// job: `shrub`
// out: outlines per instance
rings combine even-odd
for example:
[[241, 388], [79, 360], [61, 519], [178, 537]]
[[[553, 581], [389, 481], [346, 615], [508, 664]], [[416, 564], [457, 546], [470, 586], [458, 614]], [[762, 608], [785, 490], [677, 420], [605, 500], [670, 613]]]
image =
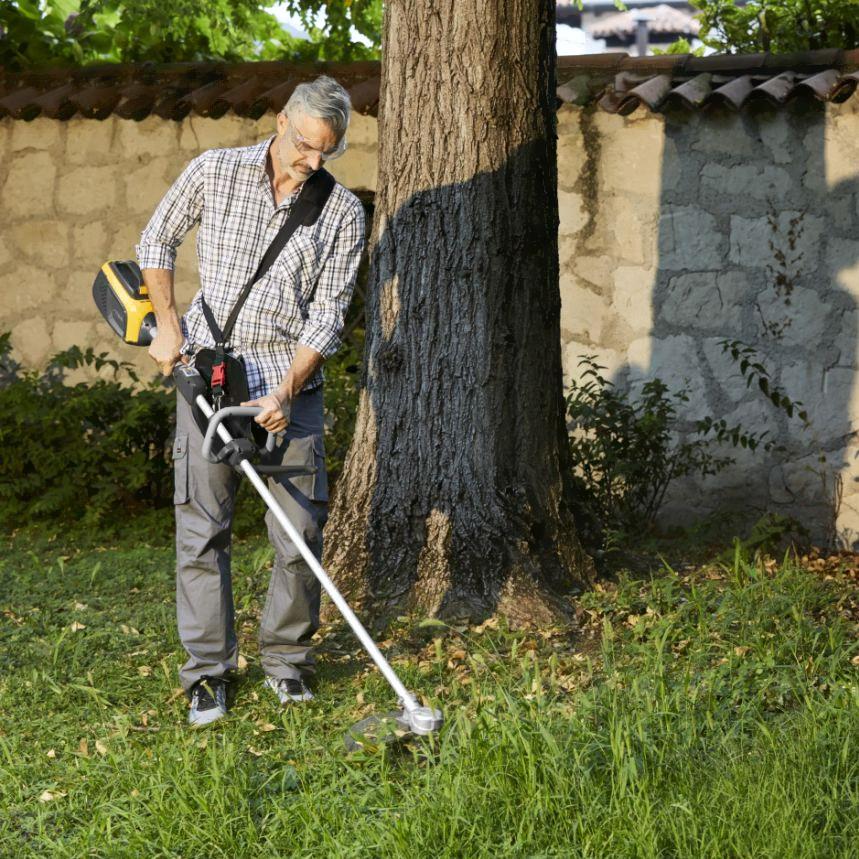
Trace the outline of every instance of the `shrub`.
[[[0, 335], [3, 384], [0, 390], [0, 522], [6, 528], [38, 520], [80, 521], [89, 526], [147, 508], [168, 506], [172, 499], [171, 439], [173, 432], [173, 393], [156, 384], [134, 388], [139, 381], [130, 364], [74, 347], [53, 357], [44, 372], [23, 371], [9, 359], [9, 334]], [[111, 378], [73, 385], [64, 384], [65, 371], [82, 365], [110, 371]]]
[[[671, 392], [658, 377], [645, 383], [637, 397], [620, 391], [599, 372], [603, 369], [591, 356], [582, 356], [579, 365], [584, 367], [581, 381], [572, 385], [566, 399], [575, 481], [586, 531], [619, 531], [637, 534], [651, 527], [664, 501], [667, 490], [673, 481], [691, 474], [714, 475], [734, 462], [733, 457], [715, 452], [712, 443], [769, 451], [777, 448], [766, 432], [750, 433], [740, 425], [728, 426], [725, 420], [706, 416], [684, 427], [678, 416], [678, 405], [689, 400], [685, 391]], [[752, 348], [737, 341], [722, 341], [722, 348], [736, 363], [746, 382], [778, 409], [808, 425], [807, 415], [797, 403], [771, 384], [769, 375]]]

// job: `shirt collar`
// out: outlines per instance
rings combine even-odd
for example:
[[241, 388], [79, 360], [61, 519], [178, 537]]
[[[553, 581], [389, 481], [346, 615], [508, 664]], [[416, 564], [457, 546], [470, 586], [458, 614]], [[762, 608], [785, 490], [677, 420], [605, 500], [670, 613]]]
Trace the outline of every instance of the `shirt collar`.
[[[271, 144], [277, 135], [271, 135], [271, 136], [257, 144], [247, 147], [244, 154], [246, 163], [250, 164], [258, 168], [260, 172], [260, 182], [268, 185], [269, 179], [266, 171], [268, 151]], [[292, 199], [298, 195], [304, 185], [303, 181], [296, 189], [285, 197], [281, 202], [279, 208], [286, 202]]]

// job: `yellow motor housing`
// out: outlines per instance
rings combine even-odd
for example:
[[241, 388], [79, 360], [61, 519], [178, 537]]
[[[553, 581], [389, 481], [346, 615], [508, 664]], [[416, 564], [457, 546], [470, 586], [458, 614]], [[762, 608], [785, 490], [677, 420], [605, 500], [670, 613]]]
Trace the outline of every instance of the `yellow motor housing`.
[[108, 261], [100, 268], [93, 285], [93, 297], [98, 308], [115, 333], [128, 344], [140, 346], [149, 346], [157, 334], [154, 311], [138, 265], [133, 261]]

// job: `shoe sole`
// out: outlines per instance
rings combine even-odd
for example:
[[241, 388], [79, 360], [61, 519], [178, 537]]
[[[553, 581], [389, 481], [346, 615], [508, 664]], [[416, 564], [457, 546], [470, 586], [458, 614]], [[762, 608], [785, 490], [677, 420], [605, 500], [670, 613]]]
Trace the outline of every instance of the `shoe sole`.
[[281, 693], [276, 688], [276, 681], [270, 678], [264, 680], [264, 685], [271, 690], [278, 698], [281, 704], [286, 704], [289, 702], [300, 703], [314, 700], [314, 695], [309, 691], [305, 691], [301, 696], [295, 696], [285, 692], [285, 697], [281, 697]]
[[227, 716], [227, 712], [218, 707], [200, 712], [195, 715], [189, 714], [189, 722], [190, 726], [196, 728], [206, 726]]

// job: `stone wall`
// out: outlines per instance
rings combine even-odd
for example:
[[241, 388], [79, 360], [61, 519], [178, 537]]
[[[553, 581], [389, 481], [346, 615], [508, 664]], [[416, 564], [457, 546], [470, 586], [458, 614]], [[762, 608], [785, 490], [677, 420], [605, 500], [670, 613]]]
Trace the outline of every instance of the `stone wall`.
[[[736, 464], [705, 480], [685, 480], [670, 496], [664, 518], [682, 521], [719, 510], [772, 510], [799, 516], [818, 539], [836, 536], [852, 546], [859, 536], [859, 449], [852, 434], [859, 412], [853, 383], [857, 364], [857, 299], [859, 295], [859, 235], [857, 217], [859, 158], [859, 102], [825, 108], [801, 103], [781, 112], [762, 108], [740, 114], [714, 112], [658, 116], [640, 112], [629, 118], [567, 107], [560, 113], [560, 198], [564, 361], [568, 380], [576, 376], [579, 355], [594, 354], [616, 383], [635, 388], [654, 376], [689, 395], [680, 412], [690, 422], [708, 415], [757, 433], [768, 432], [783, 450], [758, 451], [727, 447]], [[735, 361], [720, 347], [725, 338], [750, 344], [788, 398], [803, 402], [811, 421], [807, 426], [774, 407], [755, 385], [748, 388]]]
[[[852, 434], [859, 407], [854, 401], [859, 289], [859, 181], [859, 101], [823, 108], [800, 104], [781, 112], [760, 108], [738, 114], [713, 112], [660, 116], [639, 111], [629, 119], [567, 105], [559, 112], [559, 197], [563, 351], [568, 383], [576, 375], [579, 355], [595, 354], [617, 384], [634, 387], [655, 376], [690, 393], [682, 414], [689, 421], [709, 415], [772, 436], [784, 449], [768, 452], [732, 451], [737, 463], [712, 479], [684, 481], [670, 497], [665, 518], [682, 521], [724, 508], [774, 510], [800, 515], [819, 538], [837, 534], [852, 546], [859, 538], [859, 447]], [[76, 344], [116, 353], [152, 373], [143, 351], [117, 344], [92, 309], [90, 290], [95, 271], [106, 258], [128, 258], [157, 201], [190, 158], [207, 148], [250, 144], [271, 133], [273, 116], [255, 122], [237, 119], [133, 122], [116, 119], [18, 122], [0, 119], [0, 330], [11, 330], [17, 360], [36, 367], [55, 351]], [[719, 347], [725, 337], [754, 345], [778, 386], [809, 409], [809, 427], [773, 408], [758, 391], [747, 388], [736, 365]], [[352, 189], [376, 189], [376, 122], [356, 115], [346, 156], [330, 165], [337, 178]], [[178, 257], [177, 291], [180, 304], [188, 301], [197, 287], [192, 234]]]

